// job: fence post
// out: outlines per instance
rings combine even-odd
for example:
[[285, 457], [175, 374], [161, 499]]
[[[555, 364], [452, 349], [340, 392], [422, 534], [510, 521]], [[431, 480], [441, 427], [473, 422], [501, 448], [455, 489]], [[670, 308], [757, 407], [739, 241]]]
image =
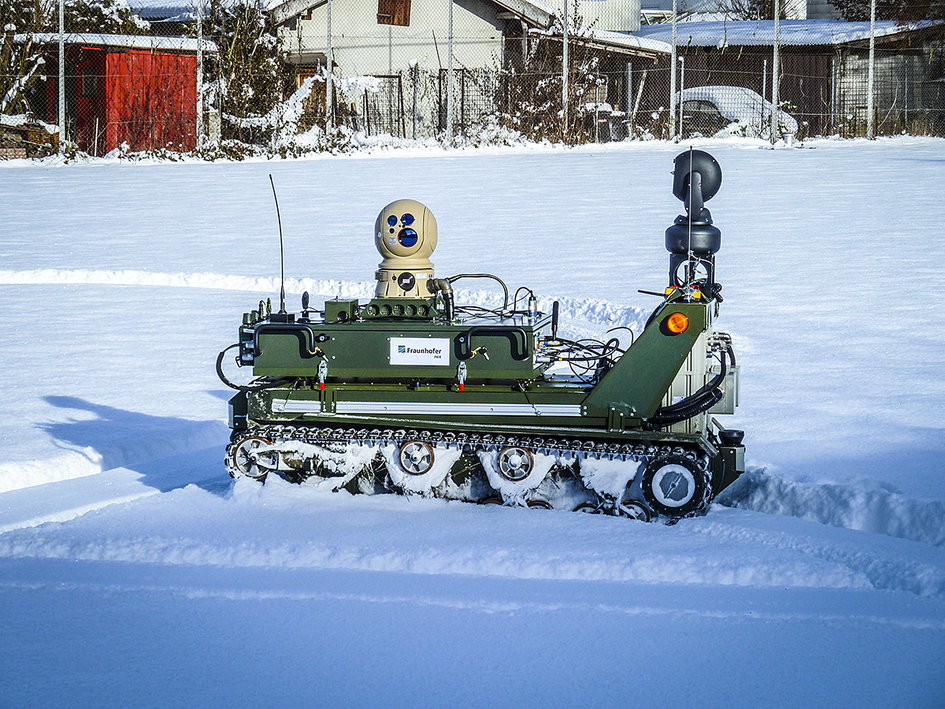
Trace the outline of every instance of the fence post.
[[764, 104], [766, 100], [767, 90], [767, 78], [768, 60], [764, 59], [763, 64], [762, 85], [760, 113], [759, 134], [760, 139], [763, 135], [763, 131], [765, 123], [764, 110]]
[[874, 112], [874, 77], [875, 55], [875, 26], [876, 0], [871, 0], [870, 21], [869, 53], [868, 70], [867, 103], [867, 137], [870, 141], [875, 139]]
[[633, 75], [633, 70], [632, 63], [628, 60], [626, 67], [626, 93], [624, 107], [626, 114], [629, 118], [632, 108], [632, 97]]
[[204, 147], [203, 100], [203, 35], [202, 30], [203, 0], [198, 0], [197, 9], [197, 54], [195, 111], [196, 115], [196, 146], [199, 151]]
[[673, 0], [672, 15], [671, 65], [670, 70], [669, 109], [670, 123], [669, 121], [670, 134], [673, 140], [676, 141], [676, 124], [675, 113], [673, 109], [673, 104], [675, 97], [677, 52], [676, 48], [677, 36], [677, 10], [678, 0]]
[[65, 50], [64, 33], [64, 6], [65, 0], [59, 0], [59, 37], [58, 50], [59, 54], [58, 61], [58, 108], [59, 138], [59, 149], [62, 153], [66, 136], [65, 91], [65, 58], [64, 54]]
[[417, 115], [418, 102], [419, 65], [413, 62], [410, 68], [411, 72], [412, 86], [412, 139], [416, 140], [417, 134], [417, 126], [418, 114]]
[[770, 128], [770, 141], [772, 145], [777, 141], [777, 130], [779, 122], [779, 62], [780, 0], [774, 0], [774, 32], [772, 88], [772, 108]]
[[683, 123], [683, 102], [684, 80], [684, 56], [679, 57], [680, 69], [680, 75], [679, 90], [680, 96], [678, 110], [678, 132], [677, 141], [682, 139]]
[[624, 124], [626, 126], [627, 134], [624, 139], [630, 139], [632, 136], [632, 115], [633, 103], [632, 94], [633, 78], [632, 63], [628, 60], [626, 68], [626, 92]]
[[568, 60], [568, 1], [564, 0], [563, 4], [562, 47], [562, 141], [566, 143], [568, 134], [568, 75], [569, 71]]
[[447, 141], [451, 144], [453, 137], [453, 105], [454, 83], [453, 56], [453, 8], [453, 0], [449, 0], [448, 27], [448, 56], [447, 79], [446, 134]]
[[331, 25], [332, 17], [332, 4], [331, 0], [327, 0], [327, 37], [326, 60], [327, 65], [326, 70], [326, 133], [330, 131], [334, 126], [333, 119], [333, 60], [332, 29]]

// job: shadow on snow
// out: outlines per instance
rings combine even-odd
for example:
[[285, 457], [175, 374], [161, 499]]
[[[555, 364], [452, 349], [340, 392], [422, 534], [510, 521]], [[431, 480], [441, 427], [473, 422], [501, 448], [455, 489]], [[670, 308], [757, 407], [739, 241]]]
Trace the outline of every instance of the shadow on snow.
[[156, 416], [93, 403], [77, 397], [65, 396], [45, 396], [44, 400], [56, 407], [91, 413], [95, 418], [37, 424], [64, 448], [78, 451], [85, 455], [98, 454], [102, 471], [123, 467], [142, 475], [142, 483], [163, 491], [195, 483], [212, 493], [229, 489], [230, 479], [223, 466], [223, 449], [228, 439], [228, 429], [222, 421], [198, 421], [166, 416]]

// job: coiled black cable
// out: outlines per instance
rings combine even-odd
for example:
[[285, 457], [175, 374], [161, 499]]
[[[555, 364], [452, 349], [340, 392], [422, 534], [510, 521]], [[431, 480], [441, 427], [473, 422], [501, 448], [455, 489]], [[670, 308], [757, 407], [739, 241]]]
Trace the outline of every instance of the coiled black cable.
[[658, 428], [681, 422], [706, 411], [724, 398], [724, 394], [719, 388], [723, 382], [727, 372], [727, 356], [731, 351], [731, 345], [720, 351], [720, 372], [702, 387], [689, 397], [673, 404], [661, 407], [650, 417], [645, 420], [648, 428]]
[[219, 378], [226, 386], [239, 391], [248, 392], [276, 388], [284, 384], [286, 380], [283, 378], [268, 380], [264, 382], [258, 382], [254, 384], [240, 385], [229, 380], [223, 372], [222, 364], [226, 353], [235, 347], [239, 347], [239, 342], [226, 348], [219, 353], [216, 362], [216, 371]]

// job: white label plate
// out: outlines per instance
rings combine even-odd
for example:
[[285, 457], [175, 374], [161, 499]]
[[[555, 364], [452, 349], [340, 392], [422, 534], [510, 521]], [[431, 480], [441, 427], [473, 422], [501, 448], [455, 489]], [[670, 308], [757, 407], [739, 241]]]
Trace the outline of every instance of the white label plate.
[[450, 338], [401, 338], [395, 337], [390, 339], [390, 365], [401, 365], [450, 366]]

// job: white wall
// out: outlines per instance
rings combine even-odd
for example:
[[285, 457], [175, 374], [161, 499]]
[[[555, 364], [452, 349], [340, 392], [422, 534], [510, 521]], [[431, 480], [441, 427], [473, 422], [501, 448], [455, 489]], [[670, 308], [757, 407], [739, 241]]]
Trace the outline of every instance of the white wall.
[[[377, 3], [363, 0], [332, 0], [332, 48], [338, 76], [355, 76], [404, 71], [415, 61], [423, 70], [432, 71], [447, 67], [448, 3], [444, 0], [412, 0], [409, 27], [377, 24]], [[502, 57], [502, 30], [506, 21], [497, 19], [497, 7], [491, 3], [474, 0], [454, 4], [454, 67], [483, 68], [499, 67]], [[313, 11], [311, 20], [299, 20], [297, 30], [283, 29], [279, 36], [288, 52], [327, 52], [327, 5]]]
[[[578, 13], [584, 18], [585, 24], [590, 25], [597, 29], [630, 32], [636, 31], [640, 28], [641, 20], [641, 0], [568, 0], [569, 15], [573, 15], [576, 2]], [[542, 4], [554, 8], [556, 13], [560, 15], [563, 10], [563, 0], [542, 0]]]

